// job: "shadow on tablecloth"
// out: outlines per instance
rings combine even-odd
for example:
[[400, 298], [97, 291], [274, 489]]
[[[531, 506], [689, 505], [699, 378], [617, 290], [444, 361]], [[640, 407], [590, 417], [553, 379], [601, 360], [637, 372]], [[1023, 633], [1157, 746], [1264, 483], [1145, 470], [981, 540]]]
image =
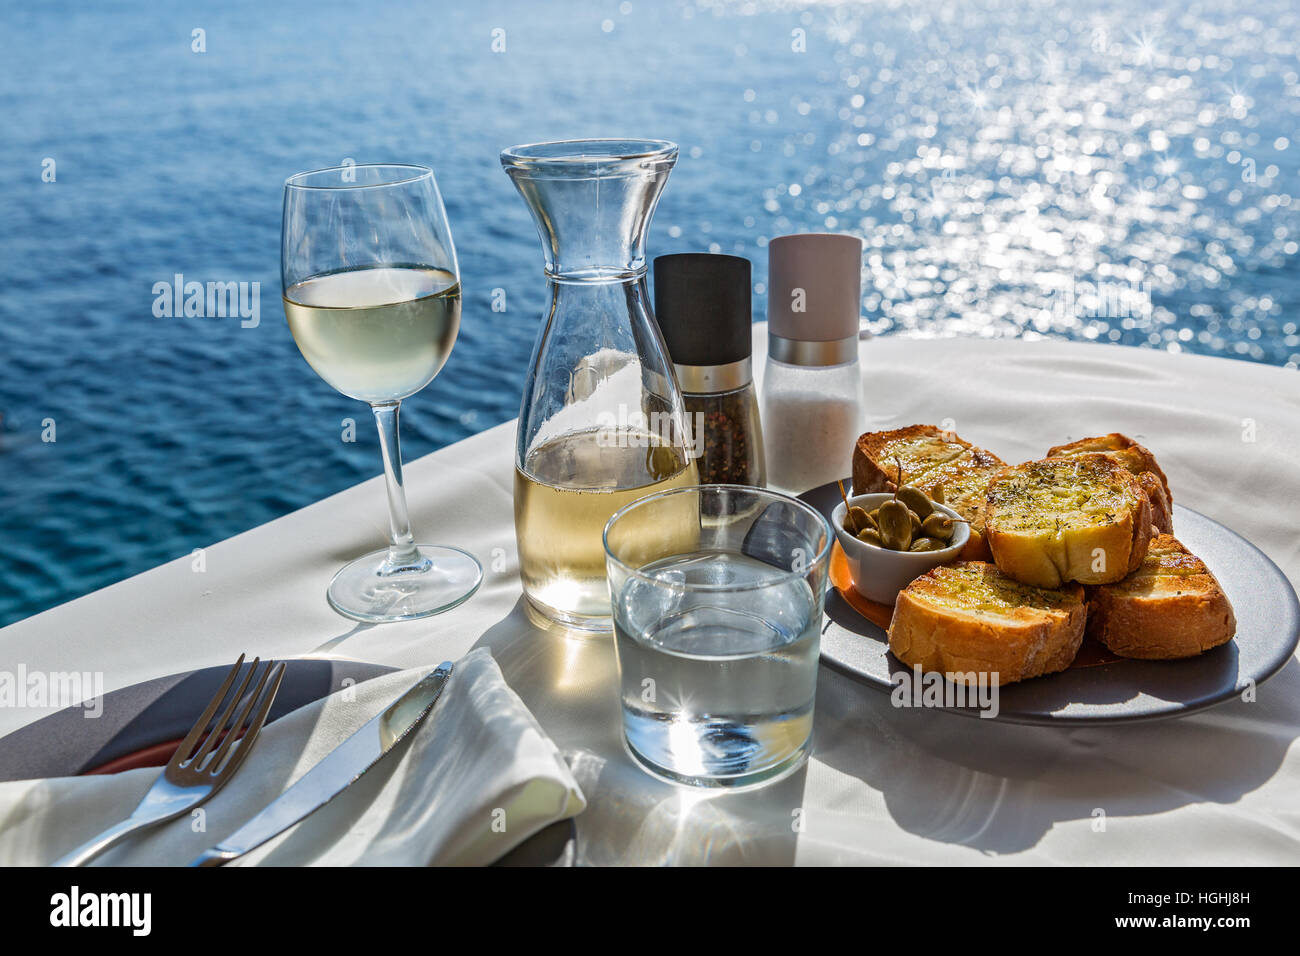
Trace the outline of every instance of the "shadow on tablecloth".
[[[507, 616], [486, 630], [475, 646], [489, 646], [509, 682], [564, 753], [589, 801], [578, 821], [578, 862], [590, 864], [789, 864], [795, 862], [800, 818], [809, 839], [810, 855], [846, 861], [910, 861], [916, 847], [889, 838], [898, 829], [914, 838], [1005, 856], [1031, 850], [1058, 824], [1083, 820], [1072, 837], [1079, 859], [1093, 859], [1099, 845], [1087, 841], [1111, 839], [1104, 849], [1170, 861], [1188, 860], [1196, 845], [1184, 839], [1182, 826], [1196, 826], [1204, 805], [1228, 807], [1276, 774], [1300, 724], [1300, 665], [1293, 661], [1258, 689], [1257, 703], [1232, 702], [1185, 718], [1108, 727], [1048, 728], [1018, 725], [922, 710], [895, 711], [888, 696], [823, 667], [819, 675], [813, 766], [766, 788], [739, 794], [706, 795], [661, 783], [640, 770], [622, 748], [613, 641], [541, 628], [531, 621], [521, 599]], [[837, 773], [861, 780], [884, 799], [863, 801], [835, 779]], [[1129, 820], [1180, 811], [1165, 828], [1126, 826]], [[1248, 827], [1249, 820], [1238, 814], [1216, 818], [1219, 828]]]
[[[1300, 723], [1300, 665], [1294, 660], [1257, 690], [1258, 700], [1249, 704], [1238, 700], [1183, 718], [1132, 724], [1062, 729], [1016, 725], [924, 710], [896, 711], [886, 695], [824, 668], [820, 676], [817, 708], [818, 760], [881, 791], [893, 823], [914, 836], [998, 854], [1012, 854], [1033, 848], [1056, 824], [1077, 819], [1089, 822], [1080, 838], [1139, 840], [1134, 827], [1125, 832], [1124, 820], [1210, 804], [1229, 806], [1276, 775]], [[1127, 848], [1179, 858], [1192, 850], [1172, 828], [1144, 834], [1141, 846]]]

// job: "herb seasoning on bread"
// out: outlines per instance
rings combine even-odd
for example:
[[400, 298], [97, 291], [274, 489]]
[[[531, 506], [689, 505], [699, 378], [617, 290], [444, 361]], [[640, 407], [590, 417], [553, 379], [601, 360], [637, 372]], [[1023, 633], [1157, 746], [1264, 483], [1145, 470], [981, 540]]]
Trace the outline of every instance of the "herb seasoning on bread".
[[1230, 640], [1237, 631], [1234, 610], [1218, 582], [1206, 565], [1171, 535], [1160, 535], [1152, 541], [1141, 567], [1119, 582], [1088, 589], [1089, 601], [1087, 632], [1114, 653], [1126, 657], [1148, 659], [1171, 659], [1195, 656]]
[[1061, 457], [1095, 453], [1102, 453], [1115, 460], [1138, 478], [1151, 504], [1153, 526], [1162, 533], [1172, 534], [1172, 494], [1166, 476], [1153, 455], [1147, 448], [1121, 433], [1110, 433], [1106, 435], [1087, 438], [1051, 448], [1045, 457]]
[[1002, 572], [1021, 582], [1045, 588], [1056, 588], [1065, 583], [1102, 584], [1119, 581], [1138, 567], [1145, 556], [1152, 532], [1150, 503], [1137, 478], [1105, 454], [1085, 454], [1034, 461], [1001, 470], [989, 484], [985, 531], [995, 563]]
[[986, 562], [960, 562], [937, 567], [914, 580], [898, 597], [888, 632], [890, 651], [907, 666], [943, 673], [956, 682], [968, 684], [978, 680], [1000, 685], [1064, 670], [1073, 662], [1083, 637], [1086, 611], [1083, 588], [1073, 583], [1055, 591], [1018, 583]]

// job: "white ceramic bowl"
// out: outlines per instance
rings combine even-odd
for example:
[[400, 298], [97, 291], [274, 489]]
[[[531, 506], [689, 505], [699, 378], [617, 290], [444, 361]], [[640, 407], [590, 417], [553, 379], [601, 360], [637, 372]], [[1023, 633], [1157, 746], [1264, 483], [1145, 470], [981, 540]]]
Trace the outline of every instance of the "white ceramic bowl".
[[[838, 540], [847, 557], [854, 588], [861, 595], [872, 601], [889, 606], [893, 605], [899, 592], [913, 580], [933, 568], [954, 561], [969, 539], [969, 526], [963, 522], [956, 524], [951, 544], [942, 550], [925, 552], [900, 552], [874, 546], [861, 541], [843, 529], [846, 506], [842, 500], [832, 513], [832, 524]], [[888, 492], [849, 497], [848, 504], [871, 511], [893, 496]], [[960, 515], [947, 506], [935, 503], [934, 509], [952, 518], [959, 519]]]

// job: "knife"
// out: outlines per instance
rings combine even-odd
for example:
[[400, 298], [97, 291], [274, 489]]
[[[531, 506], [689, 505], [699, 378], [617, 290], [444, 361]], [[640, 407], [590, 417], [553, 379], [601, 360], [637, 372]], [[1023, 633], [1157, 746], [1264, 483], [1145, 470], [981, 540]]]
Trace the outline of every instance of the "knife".
[[221, 866], [256, 848], [325, 805], [374, 766], [423, 720], [436, 703], [453, 669], [452, 662], [443, 662], [380, 714], [373, 718], [337, 747], [241, 828], [190, 862], [191, 867]]

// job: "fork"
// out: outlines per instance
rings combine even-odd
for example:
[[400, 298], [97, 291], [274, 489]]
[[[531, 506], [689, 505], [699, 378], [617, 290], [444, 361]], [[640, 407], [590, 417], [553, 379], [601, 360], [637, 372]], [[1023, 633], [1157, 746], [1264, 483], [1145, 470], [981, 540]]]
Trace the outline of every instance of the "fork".
[[[255, 658], [217, 720], [212, 719], [235, 682], [246, 658], [242, 653], [201, 716], [178, 747], [161, 774], [130, 816], [57, 860], [54, 866], [80, 866], [135, 831], [170, 820], [206, 801], [233, 776], [258, 736], [282, 680], [285, 664], [267, 661], [252, 692], [245, 694], [259, 670], [260, 658]], [[242, 705], [232, 721], [232, 715], [242, 700]]]

